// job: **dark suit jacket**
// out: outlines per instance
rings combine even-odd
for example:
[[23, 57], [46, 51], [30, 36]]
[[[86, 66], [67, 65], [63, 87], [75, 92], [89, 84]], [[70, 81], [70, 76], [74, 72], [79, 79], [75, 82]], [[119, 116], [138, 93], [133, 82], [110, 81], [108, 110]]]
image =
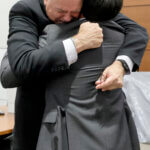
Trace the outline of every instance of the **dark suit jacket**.
[[[15, 118], [14, 141], [14, 150], [34, 150], [35, 148], [39, 132], [44, 105], [44, 96], [45, 88], [44, 84], [46, 77], [51, 78], [51, 73], [66, 70], [68, 67], [63, 45], [61, 41], [57, 41], [57, 43], [51, 44], [39, 49], [38, 46], [39, 35], [41, 35], [43, 28], [48, 24], [53, 23], [48, 18], [45, 12], [44, 4], [42, 0], [23, 0], [16, 3], [12, 8], [10, 12], [9, 19], [9, 24], [8, 49], [9, 61], [13, 72], [19, 81], [23, 85], [17, 89], [17, 93], [15, 105]], [[125, 27], [126, 31], [126, 39], [124, 43], [124, 47], [118, 53], [128, 55], [132, 59], [135, 64], [136, 68], [139, 64], [141, 60], [146, 44], [147, 38], [147, 34], [145, 29], [135, 23], [124, 16], [119, 14], [114, 20], [124, 27]], [[132, 45], [136, 42], [136, 47]]]

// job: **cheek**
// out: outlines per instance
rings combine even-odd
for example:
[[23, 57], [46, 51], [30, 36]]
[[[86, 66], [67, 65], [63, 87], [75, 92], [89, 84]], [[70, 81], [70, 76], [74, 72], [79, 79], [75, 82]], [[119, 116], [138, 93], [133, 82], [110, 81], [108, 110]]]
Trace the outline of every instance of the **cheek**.
[[52, 14], [54, 15], [52, 16], [55, 16], [55, 18], [61, 18], [65, 15], [64, 14], [56, 12]]
[[52, 13], [51, 8], [50, 10], [47, 6], [46, 9], [46, 13], [50, 20], [51, 18], [52, 20]]
[[80, 14], [80, 13], [73, 15], [74, 18], [78, 18]]
[[49, 12], [49, 14], [53, 20], [57, 20], [63, 18], [63, 15], [59, 13], [55, 12], [56, 13], [52, 12]]

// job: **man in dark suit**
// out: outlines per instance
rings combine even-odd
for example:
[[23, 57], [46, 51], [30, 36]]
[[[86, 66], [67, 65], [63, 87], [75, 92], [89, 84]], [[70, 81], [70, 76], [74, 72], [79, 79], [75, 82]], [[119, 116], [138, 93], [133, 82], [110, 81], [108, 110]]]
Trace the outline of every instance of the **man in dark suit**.
[[[57, 23], [68, 22], [72, 20], [72, 16], [76, 18], [80, 15], [78, 9], [74, 11], [67, 10], [72, 7], [66, 7], [70, 2], [63, 3], [60, 4], [61, 1], [45, 0], [45, 7], [43, 1], [31, 0], [26, 1], [21, 1], [16, 4], [12, 9], [10, 13], [10, 32], [8, 42], [8, 46], [9, 60], [13, 71], [18, 80], [22, 81], [22, 86], [18, 88], [15, 106], [16, 107], [15, 112], [16, 112], [15, 123], [16, 121], [14, 132], [14, 149], [35, 149], [35, 147], [39, 131], [44, 105], [44, 101], [43, 99], [45, 90], [44, 88], [44, 84], [46, 77], [50, 78], [52, 72], [59, 72], [64, 70], [68, 68], [70, 63], [66, 57], [66, 52], [64, 49], [65, 41], [58, 41], [52, 45], [48, 45], [43, 48], [38, 49], [38, 39], [41, 34], [44, 27], [48, 24], [52, 23], [53, 21]], [[119, 53], [119, 55], [126, 55], [131, 57], [134, 63], [134, 69], [138, 66], [146, 44], [147, 35], [144, 29], [127, 18], [120, 14], [115, 20], [123, 26], [126, 27], [126, 38], [123, 49]], [[89, 23], [88, 26], [84, 24], [84, 30], [96, 38], [98, 42], [97, 48], [100, 44], [102, 39], [99, 35], [103, 35], [100, 33], [97, 38], [95, 35], [95, 31], [101, 32], [99, 26]], [[92, 42], [87, 41], [86, 46], [81, 42], [79, 37], [82, 37], [85, 41], [86, 39], [85, 35], [80, 33], [74, 39], [75, 44], [77, 49], [81, 51], [88, 48], [95, 48], [91, 47], [87, 44]], [[134, 59], [137, 49], [131, 46], [134, 42], [141, 43], [138, 49], [139, 50], [137, 59]], [[113, 81], [113, 85], [110, 89], [118, 87], [118, 83]], [[124, 71], [120, 69], [119, 75], [122, 76]], [[93, 28], [94, 25], [94, 31], [89, 30], [89, 26]], [[119, 67], [120, 65], [118, 61], [114, 65]], [[129, 47], [132, 48], [133, 52], [128, 50]], [[72, 6], [81, 6], [76, 2], [77, 4]], [[52, 14], [52, 10], [57, 13]], [[59, 5], [53, 5], [54, 3]], [[140, 36], [136, 35], [142, 35], [143, 37]], [[134, 39], [135, 41], [129, 40]], [[143, 40], [144, 36], [146, 38]], [[39, 95], [36, 93], [40, 93]]]

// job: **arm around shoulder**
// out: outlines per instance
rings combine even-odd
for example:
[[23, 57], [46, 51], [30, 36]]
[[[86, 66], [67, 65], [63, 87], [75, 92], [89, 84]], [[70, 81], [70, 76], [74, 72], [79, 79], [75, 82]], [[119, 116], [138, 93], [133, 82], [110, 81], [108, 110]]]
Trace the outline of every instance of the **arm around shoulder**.
[[140, 64], [146, 47], [148, 40], [148, 35], [146, 29], [135, 22], [122, 14], [118, 14], [113, 20], [125, 29], [125, 39], [123, 44], [120, 50], [119, 55], [125, 55], [129, 57], [133, 62], [134, 63], [133, 70], [133, 71], [137, 70]]
[[9, 60], [12, 70], [17, 78], [22, 81], [31, 80], [37, 78], [38, 78], [43, 75], [47, 75], [52, 73], [53, 72], [57, 71], [57, 68], [61, 66], [61, 69], [63, 66], [64, 70], [68, 68], [68, 64], [64, 48], [62, 41], [57, 41], [50, 45], [47, 40], [48, 44], [44, 47], [43, 48], [39, 48], [38, 42], [39, 38], [39, 31], [38, 24], [34, 20], [33, 15], [30, 9], [24, 5], [23, 5], [20, 0], [19, 6], [15, 6], [11, 9], [9, 19], [9, 26], [8, 47], [8, 56]]

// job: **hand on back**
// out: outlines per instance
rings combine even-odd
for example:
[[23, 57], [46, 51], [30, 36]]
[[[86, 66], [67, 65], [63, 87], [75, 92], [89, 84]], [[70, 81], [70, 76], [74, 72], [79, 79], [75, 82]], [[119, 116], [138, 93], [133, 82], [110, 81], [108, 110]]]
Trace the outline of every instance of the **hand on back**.
[[79, 53], [85, 50], [96, 48], [100, 47], [103, 41], [103, 37], [102, 28], [101, 29], [98, 23], [96, 23], [86, 22], [81, 24], [78, 32], [73, 38], [76, 48], [78, 54]]

